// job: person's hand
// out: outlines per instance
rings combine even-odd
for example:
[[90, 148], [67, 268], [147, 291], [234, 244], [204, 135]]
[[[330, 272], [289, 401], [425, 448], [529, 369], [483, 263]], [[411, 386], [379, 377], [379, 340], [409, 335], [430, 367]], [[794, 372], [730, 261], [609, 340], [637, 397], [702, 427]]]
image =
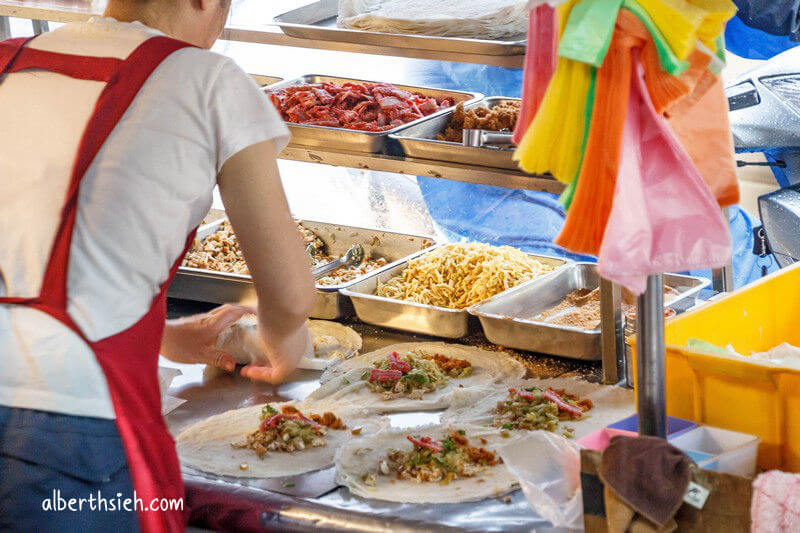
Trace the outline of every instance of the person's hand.
[[263, 351], [270, 365], [254, 363], [241, 368], [241, 375], [253, 380], [262, 381], [277, 385], [285, 381], [296, 368], [301, 358], [314, 356], [312, 339], [305, 324], [296, 331], [280, 340], [272, 339], [270, 343], [262, 343]]
[[245, 314], [256, 313], [255, 309], [237, 305], [225, 304], [207, 313], [195, 315], [167, 321], [161, 347], [161, 354], [172, 361], [180, 363], [196, 363], [212, 365], [226, 371], [231, 372], [235, 369], [236, 363], [233, 357], [228, 353], [216, 347], [217, 339], [219, 335], [224, 329], [233, 324]]

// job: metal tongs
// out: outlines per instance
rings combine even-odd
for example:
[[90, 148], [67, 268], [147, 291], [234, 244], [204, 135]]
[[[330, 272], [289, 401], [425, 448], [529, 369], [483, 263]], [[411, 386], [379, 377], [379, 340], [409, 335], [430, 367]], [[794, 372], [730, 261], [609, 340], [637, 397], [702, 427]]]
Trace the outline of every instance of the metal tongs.
[[489, 145], [513, 145], [512, 138], [513, 134], [509, 132], [501, 132], [473, 129], [464, 129], [462, 133], [462, 145], [470, 147], [481, 147]]
[[364, 247], [360, 244], [354, 244], [344, 255], [337, 259], [328, 263], [313, 269], [312, 272], [313, 279], [316, 281], [320, 279], [330, 272], [339, 268], [361, 263], [365, 257], [365, 252]]

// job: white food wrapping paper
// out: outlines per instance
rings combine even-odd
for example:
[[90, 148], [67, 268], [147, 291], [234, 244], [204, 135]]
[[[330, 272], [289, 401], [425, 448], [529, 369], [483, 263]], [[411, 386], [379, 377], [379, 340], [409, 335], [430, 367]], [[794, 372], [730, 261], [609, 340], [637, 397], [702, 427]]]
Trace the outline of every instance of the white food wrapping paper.
[[510, 472], [517, 477], [527, 500], [532, 509], [555, 527], [583, 531], [583, 506], [580, 479], [580, 447], [575, 443], [552, 432], [537, 430], [511, 441], [497, 450]]
[[162, 405], [162, 415], [166, 415], [181, 405], [186, 402], [186, 400], [169, 395], [168, 392], [171, 384], [175, 377], [182, 375], [181, 371], [177, 369], [158, 366], [158, 376]]

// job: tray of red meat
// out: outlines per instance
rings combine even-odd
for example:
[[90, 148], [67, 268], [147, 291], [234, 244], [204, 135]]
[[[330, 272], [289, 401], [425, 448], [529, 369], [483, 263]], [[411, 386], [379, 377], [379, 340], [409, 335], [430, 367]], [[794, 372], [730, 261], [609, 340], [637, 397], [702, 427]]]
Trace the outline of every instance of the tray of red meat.
[[384, 151], [387, 136], [408, 127], [450, 111], [459, 102], [470, 103], [481, 99], [482, 95], [477, 93], [408, 86], [360, 80], [317, 75], [307, 75], [300, 78], [286, 81], [271, 86], [264, 90], [288, 124], [292, 133], [291, 144], [379, 153]]

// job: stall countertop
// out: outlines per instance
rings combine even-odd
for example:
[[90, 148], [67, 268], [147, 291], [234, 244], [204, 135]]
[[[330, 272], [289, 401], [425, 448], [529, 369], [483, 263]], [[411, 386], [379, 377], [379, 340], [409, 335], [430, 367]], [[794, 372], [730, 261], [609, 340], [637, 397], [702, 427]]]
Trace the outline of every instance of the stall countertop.
[[[401, 529], [426, 530], [454, 527], [464, 530], [538, 531], [548, 527], [548, 523], [533, 513], [521, 491], [517, 490], [506, 498], [485, 500], [477, 503], [437, 505], [412, 505], [367, 500], [351, 495], [347, 489], [340, 487], [317, 498], [302, 498], [278, 494], [250, 482], [246, 488], [238, 484], [200, 479], [191, 474], [187, 478], [187, 485], [191, 480], [207, 483], [233, 498], [254, 498], [281, 515], [273, 525], [286, 526], [289, 515], [322, 520], [327, 513], [334, 517], [342, 512], [341, 520], [353, 522], [359, 517], [373, 525], [384, 523], [388, 529], [397, 529], [387, 525], [401, 517], [413, 517], [414, 521], [404, 525]], [[201, 365], [176, 364], [162, 358], [161, 365], [181, 370], [182, 374], [173, 380], [168, 394], [188, 401], [165, 417], [169, 428], [174, 436], [193, 423], [226, 411], [271, 402], [303, 399], [318, 386], [319, 371], [298, 370], [287, 383], [277, 386], [249, 381], [236, 374], [229, 374]], [[511, 353], [525, 363], [533, 376], [545, 378], [560, 376], [574, 376], [598, 382], [601, 374], [598, 363], [587, 363], [540, 355]], [[389, 331], [358, 323], [349, 323], [363, 338], [363, 353], [396, 343], [432, 340], [428, 337]], [[171, 318], [205, 311], [214, 306], [171, 299], [168, 304], [168, 313]], [[392, 424], [398, 426], [417, 425], [437, 417], [436, 413], [406, 413], [392, 417]], [[497, 350], [478, 334], [460, 342]]]

